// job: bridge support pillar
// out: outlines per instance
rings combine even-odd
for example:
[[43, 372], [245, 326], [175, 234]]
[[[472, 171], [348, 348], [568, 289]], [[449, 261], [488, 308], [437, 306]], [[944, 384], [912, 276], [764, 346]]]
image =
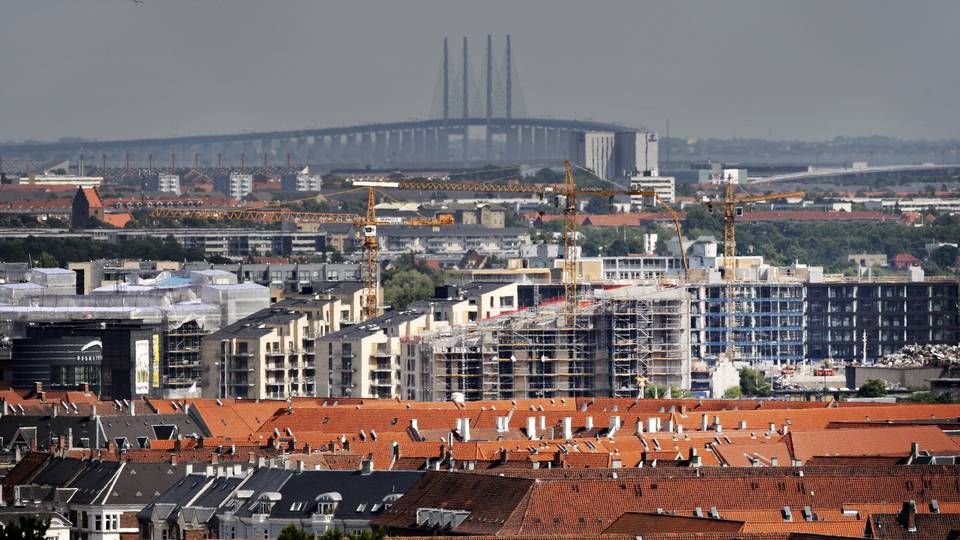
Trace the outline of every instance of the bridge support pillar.
[[343, 163], [342, 146], [342, 136], [338, 134], [330, 137], [326, 153], [326, 161], [329, 163]]
[[388, 145], [389, 151], [388, 156], [388, 162], [393, 163], [397, 162], [401, 156], [401, 145], [403, 130], [396, 130], [388, 132]]
[[534, 154], [537, 159], [542, 159], [546, 157], [547, 153], [546, 129], [538, 127], [533, 130], [534, 140]]
[[464, 126], [462, 129], [462, 158], [465, 163], [470, 160], [470, 153], [469, 130], [469, 126]]
[[519, 128], [512, 126], [506, 127], [506, 144], [505, 153], [507, 161], [513, 161], [517, 160], [519, 153]]
[[562, 156], [564, 154], [560, 151], [559, 144], [559, 129], [546, 129], [546, 153], [545, 157], [552, 159], [556, 159]]
[[361, 134], [360, 152], [361, 164], [365, 166], [371, 163], [373, 152], [373, 133], [366, 131]]
[[397, 161], [405, 163], [410, 163], [416, 161], [414, 157], [414, 130], [410, 129], [406, 129], [401, 132], [402, 135], [400, 153], [397, 157]]
[[423, 128], [418, 128], [412, 131], [413, 137], [413, 160], [417, 163], [423, 163], [426, 159], [426, 148], [425, 143], [427, 129]]
[[387, 132], [379, 131], [374, 133], [374, 149], [372, 162], [374, 166], [380, 166], [386, 161], [387, 149]]
[[437, 154], [435, 161], [443, 162], [444, 163], [450, 161], [450, 130], [445, 127], [439, 128], [435, 131], [435, 136], [437, 140]]
[[524, 126], [520, 128], [521, 135], [520, 140], [520, 152], [519, 159], [524, 160], [532, 159], [534, 146], [533, 141], [533, 128], [529, 126]]

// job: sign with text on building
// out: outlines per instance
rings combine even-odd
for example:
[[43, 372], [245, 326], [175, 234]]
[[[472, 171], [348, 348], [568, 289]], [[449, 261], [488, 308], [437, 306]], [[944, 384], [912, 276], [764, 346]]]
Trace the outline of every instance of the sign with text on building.
[[149, 393], [150, 363], [150, 342], [147, 340], [136, 340], [135, 345], [135, 394], [140, 395]]
[[153, 340], [153, 360], [151, 374], [152, 388], [160, 388], [160, 364], [161, 360], [160, 349], [160, 338], [159, 334], [155, 334], [152, 336]]

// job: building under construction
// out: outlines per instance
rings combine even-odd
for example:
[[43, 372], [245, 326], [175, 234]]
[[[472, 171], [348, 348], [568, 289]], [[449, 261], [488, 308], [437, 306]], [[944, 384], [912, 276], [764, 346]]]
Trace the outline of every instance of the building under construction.
[[689, 388], [690, 359], [689, 340], [689, 291], [683, 288], [627, 287], [599, 295], [582, 304], [573, 318], [566, 317], [562, 303], [547, 305], [483, 322], [476, 326], [447, 328], [418, 337], [404, 348], [406, 370], [416, 370], [403, 378], [409, 382], [416, 381], [417, 388], [408, 394], [422, 400], [446, 400], [459, 393], [467, 400], [601, 396], [636, 397], [646, 385], [680, 388]]

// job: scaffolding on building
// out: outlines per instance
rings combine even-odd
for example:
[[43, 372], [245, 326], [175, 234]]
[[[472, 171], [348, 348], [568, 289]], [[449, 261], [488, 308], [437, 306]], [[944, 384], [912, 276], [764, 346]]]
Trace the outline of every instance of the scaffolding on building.
[[466, 327], [448, 328], [423, 337], [424, 359], [429, 358], [432, 389], [427, 393], [435, 400], [450, 399], [454, 393], [460, 393], [468, 400], [478, 400], [571, 397], [606, 395], [637, 397], [637, 377], [647, 377], [660, 384], [682, 387], [689, 384], [689, 295], [685, 289], [665, 289], [657, 287], [627, 287], [615, 293], [600, 295], [581, 303], [574, 319], [567, 318], [562, 303], [550, 304], [485, 321]]

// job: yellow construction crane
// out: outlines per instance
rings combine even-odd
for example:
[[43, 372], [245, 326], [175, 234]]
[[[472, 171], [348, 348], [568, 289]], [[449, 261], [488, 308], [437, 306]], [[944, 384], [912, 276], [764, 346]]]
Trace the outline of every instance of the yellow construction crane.
[[688, 265], [683, 243], [679, 214], [653, 190], [615, 190], [604, 188], [581, 188], [576, 186], [571, 164], [566, 160], [564, 184], [538, 184], [517, 182], [505, 183], [473, 182], [402, 181], [394, 182], [355, 182], [354, 186], [371, 186], [404, 190], [473, 192], [480, 193], [503, 193], [534, 194], [541, 197], [554, 196], [558, 197], [558, 205], [562, 205], [564, 250], [563, 255], [563, 279], [567, 320], [572, 324], [578, 307], [579, 257], [577, 246], [578, 212], [577, 197], [610, 197], [618, 195], [635, 196], [655, 200], [670, 215], [675, 227], [680, 247], [682, 264], [685, 276], [688, 271]]
[[724, 278], [728, 280], [734, 280], [736, 271], [736, 233], [735, 224], [736, 218], [743, 215], [743, 208], [739, 204], [769, 201], [778, 199], [801, 198], [805, 196], [805, 192], [800, 191], [772, 193], [766, 194], [735, 196], [733, 192], [734, 186], [732, 176], [727, 177], [724, 188], [725, 195], [723, 200], [707, 202], [708, 210], [712, 212], [715, 204], [723, 204], [724, 232]]
[[328, 224], [349, 224], [359, 228], [362, 241], [363, 257], [361, 274], [365, 290], [363, 313], [365, 320], [377, 316], [380, 309], [378, 298], [379, 272], [379, 243], [377, 233], [377, 226], [384, 225], [428, 226], [441, 226], [452, 225], [456, 222], [451, 214], [442, 214], [432, 218], [403, 218], [398, 220], [378, 218], [375, 212], [376, 197], [374, 186], [367, 186], [367, 210], [365, 215], [295, 211], [287, 208], [250, 210], [239, 209], [187, 208], [155, 208], [151, 213], [152, 217], [183, 218], [200, 218], [212, 220], [235, 220], [268, 223], [286, 222]]
[[707, 202], [708, 211], [712, 212], [714, 204], [723, 204], [724, 234], [724, 260], [723, 277], [725, 285], [726, 339], [726, 357], [732, 362], [736, 356], [734, 333], [736, 325], [735, 283], [737, 266], [736, 259], [736, 218], [743, 215], [743, 207], [738, 205], [743, 204], [781, 199], [796, 198], [801, 198], [805, 196], [805, 192], [800, 191], [734, 196], [734, 184], [732, 176], [727, 176], [724, 187], [724, 200]]

